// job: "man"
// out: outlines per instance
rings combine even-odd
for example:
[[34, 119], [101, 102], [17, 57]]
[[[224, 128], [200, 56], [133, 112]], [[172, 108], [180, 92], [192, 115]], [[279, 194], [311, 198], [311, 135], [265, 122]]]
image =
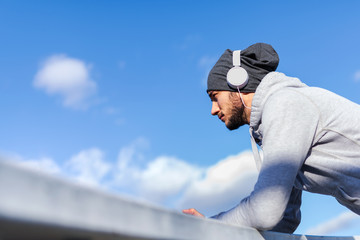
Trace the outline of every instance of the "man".
[[[228, 223], [251, 227], [261, 230], [268, 230], [291, 233], [295, 231], [300, 222], [301, 215], [300, 210], [302, 190], [334, 196], [338, 202], [354, 212], [360, 215], [360, 106], [346, 99], [324, 89], [307, 86], [298, 79], [290, 77], [275, 71], [279, 61], [278, 55], [270, 45], [262, 43], [257, 43], [240, 52], [226, 50], [210, 72], [208, 78], [208, 93], [212, 102], [211, 114], [220, 118], [229, 130], [234, 130], [245, 124], [249, 124], [254, 156], [259, 169], [259, 176], [252, 193], [233, 208], [214, 216], [214, 218]], [[247, 72], [248, 78], [239, 80], [240, 86], [231, 77], [234, 68], [241, 67]], [[199, 216], [204, 216], [194, 209], [186, 209], [184, 213]], [[259, 157], [255, 141], [263, 149], [263, 160]], [[243, 78], [240, 73], [237, 78]]]

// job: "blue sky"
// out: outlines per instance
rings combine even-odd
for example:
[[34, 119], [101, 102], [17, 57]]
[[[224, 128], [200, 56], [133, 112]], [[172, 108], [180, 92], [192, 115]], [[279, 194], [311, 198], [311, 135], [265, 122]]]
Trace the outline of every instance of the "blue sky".
[[[0, 1], [0, 6], [0, 70], [0, 136], [0, 153], [2, 157], [65, 177], [139, 199], [143, 199], [173, 209], [196, 206], [208, 216], [229, 208], [249, 192], [256, 176], [249, 151], [250, 145], [247, 126], [230, 133], [217, 118], [210, 116], [210, 102], [205, 90], [207, 73], [225, 49], [242, 49], [256, 42], [270, 43], [281, 57], [278, 71], [299, 78], [308, 85], [322, 87], [335, 92], [360, 104], [360, 47], [359, 16], [360, 2], [356, 1], [258, 1], [48, 1]], [[296, 233], [311, 233], [331, 235], [359, 235], [360, 218], [350, 214], [332, 198], [305, 193], [303, 207], [303, 220]]]

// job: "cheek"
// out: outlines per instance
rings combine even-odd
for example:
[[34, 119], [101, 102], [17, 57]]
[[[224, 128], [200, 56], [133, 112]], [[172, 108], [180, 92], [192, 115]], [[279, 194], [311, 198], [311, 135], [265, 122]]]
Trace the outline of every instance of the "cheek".
[[217, 105], [219, 110], [222, 111], [224, 107], [224, 105], [220, 102], [219, 101]]
[[226, 109], [227, 104], [225, 103], [227, 102], [222, 101], [218, 101], [218, 105], [219, 109], [223, 110]]

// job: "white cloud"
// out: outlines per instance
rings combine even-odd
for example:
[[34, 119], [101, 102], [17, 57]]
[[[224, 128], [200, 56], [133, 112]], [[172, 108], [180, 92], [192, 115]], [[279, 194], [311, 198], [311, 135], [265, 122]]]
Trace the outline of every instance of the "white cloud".
[[140, 162], [144, 161], [144, 157], [141, 153], [142, 149], [148, 147], [148, 143], [144, 138], [139, 138], [131, 144], [121, 149], [118, 156], [117, 165], [117, 169], [114, 174], [111, 188], [118, 188], [131, 187], [133, 195], [161, 204], [167, 204], [172, 207], [182, 208], [187, 207], [197, 207], [207, 212], [214, 212], [223, 208], [239, 201], [250, 193], [257, 178], [257, 172], [251, 151], [246, 151], [235, 156], [230, 156], [214, 165], [207, 168], [196, 166], [174, 157], [162, 156], [148, 162], [147, 166], [141, 167]]
[[73, 156], [62, 165], [57, 165], [53, 160], [44, 158], [38, 160], [24, 161], [25, 164], [34, 166], [38, 169], [58, 172], [62, 175], [76, 180], [81, 183], [99, 186], [126, 194], [155, 203], [170, 207], [174, 207], [178, 209], [192, 207], [197, 208], [205, 214], [213, 214], [231, 207], [250, 193], [256, 179], [257, 173], [251, 152], [245, 152], [222, 160], [213, 166], [205, 167], [196, 166], [175, 157], [162, 156], [148, 162], [141, 152], [149, 146], [148, 140], [140, 138], [120, 150], [117, 161], [109, 161], [105, 159], [104, 154], [100, 149], [94, 148], [83, 150]]
[[17, 154], [6, 152], [0, 151], [0, 161], [4, 160], [9, 161], [10, 161], [21, 167], [24, 167], [38, 172], [54, 174], [60, 174], [62, 169], [61, 168], [54, 160], [48, 157], [42, 157], [38, 159], [28, 159], [21, 156]]
[[22, 161], [20, 163], [24, 166], [35, 170], [52, 174], [57, 174], [61, 173], [61, 169], [59, 165], [52, 159], [50, 158], [44, 157], [39, 159], [33, 160], [35, 159]]
[[107, 183], [108, 187], [116, 190], [129, 192], [135, 196], [139, 196], [137, 190], [140, 184], [139, 179], [141, 175], [142, 170], [141, 166], [145, 161], [145, 157], [143, 151], [149, 147], [149, 142], [144, 138], [140, 137], [134, 141], [130, 144], [120, 149], [118, 156], [114, 164], [110, 179]]
[[158, 202], [162, 202], [173, 196], [177, 195], [187, 186], [198, 179], [202, 173], [202, 169], [187, 163], [174, 157], [169, 157], [163, 156], [157, 158], [153, 161], [149, 163], [147, 167], [140, 173], [139, 180], [139, 188], [141, 195], [143, 195], [148, 199]]
[[117, 164], [118, 170], [122, 173], [126, 172], [126, 170], [130, 167], [130, 163], [138, 163], [144, 160], [144, 157], [142, 153], [143, 150], [149, 147], [149, 142], [144, 138], [139, 137], [141, 138], [136, 139], [134, 142], [127, 146], [122, 148], [119, 153], [118, 155]]
[[79, 109], [86, 109], [90, 104], [89, 102], [91, 97], [95, 95], [97, 86], [95, 82], [91, 80], [90, 73], [90, 67], [82, 61], [78, 59], [68, 57], [65, 55], [53, 55], [46, 60], [41, 68], [36, 75], [33, 83], [35, 87], [42, 89], [50, 95], [60, 95], [62, 98], [64, 106]]
[[196, 166], [174, 157], [164, 156], [159, 157], [149, 162], [145, 167], [141, 167], [137, 162], [142, 158], [141, 154], [136, 156], [141, 148], [145, 145], [144, 139], [138, 139], [137, 141], [122, 149], [119, 154], [117, 170], [114, 174], [113, 179], [112, 188], [122, 188], [126, 187], [131, 188], [131, 194], [147, 200], [171, 207], [182, 208], [195, 207], [201, 210], [206, 214], [222, 210], [227, 207], [231, 207], [245, 197], [250, 193], [257, 178], [257, 172], [252, 153], [248, 151], [242, 153], [235, 156], [231, 156], [207, 168]]
[[228, 208], [232, 207], [243, 198], [250, 194], [256, 181], [258, 173], [254, 161], [251, 151], [246, 151], [235, 156], [230, 156], [220, 161], [216, 164], [207, 168], [204, 178], [193, 181], [186, 191], [182, 198], [179, 200], [177, 208], [187, 208], [192, 207], [197, 208], [200, 212], [209, 213], [214, 213], [225, 210]]
[[330, 220], [312, 228], [306, 231], [306, 234], [313, 235], [328, 235], [345, 228], [350, 225], [350, 224], [356, 220], [359, 220], [359, 216], [353, 212], [347, 211], [345, 212], [344, 212], [338, 216]]
[[358, 70], [354, 75], [354, 79], [357, 83], [358, 82], [360, 81], [360, 70]]
[[100, 185], [105, 176], [110, 172], [111, 164], [104, 160], [104, 153], [100, 150], [96, 148], [92, 148], [90, 149], [84, 150], [70, 158], [70, 160], [66, 162], [64, 168], [65, 174], [69, 175], [73, 177], [82, 183], [93, 185]]

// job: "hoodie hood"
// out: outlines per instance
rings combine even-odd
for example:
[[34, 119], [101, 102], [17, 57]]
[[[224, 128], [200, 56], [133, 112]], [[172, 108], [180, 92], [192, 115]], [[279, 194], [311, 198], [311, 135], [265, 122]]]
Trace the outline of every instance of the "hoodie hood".
[[265, 103], [274, 93], [286, 88], [300, 88], [307, 87], [307, 85], [303, 83], [297, 78], [289, 77], [282, 73], [276, 72], [271, 72], [265, 76], [257, 88], [252, 100], [250, 122], [250, 126], [249, 130], [251, 142], [251, 144], [255, 162], [258, 170], [260, 171], [262, 163], [262, 161], [256, 144], [257, 141], [261, 146], [262, 138], [260, 131], [260, 128], [263, 109]]
[[265, 76], [256, 90], [252, 102], [250, 122], [250, 126], [254, 131], [254, 135], [256, 138], [258, 128], [261, 122], [261, 118], [264, 104], [270, 96], [279, 91], [285, 88], [300, 88], [307, 87], [307, 85], [303, 83], [297, 78], [289, 77], [282, 73], [276, 72], [271, 72]]

